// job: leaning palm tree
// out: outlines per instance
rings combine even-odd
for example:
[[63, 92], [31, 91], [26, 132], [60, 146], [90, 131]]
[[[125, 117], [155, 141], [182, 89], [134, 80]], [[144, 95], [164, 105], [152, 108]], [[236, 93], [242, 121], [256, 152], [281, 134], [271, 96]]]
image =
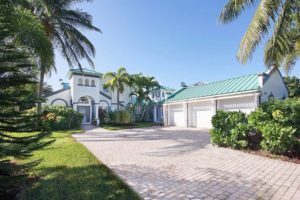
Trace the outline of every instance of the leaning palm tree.
[[125, 68], [124, 67], [120, 67], [117, 71], [118, 72], [109, 72], [105, 73], [103, 77], [104, 79], [108, 79], [106, 83], [104, 85], [105, 88], [110, 88], [113, 92], [116, 88], [117, 96], [117, 110], [119, 110], [120, 100], [120, 92], [123, 92], [124, 90], [125, 85], [128, 84], [129, 80], [129, 76]]
[[238, 60], [244, 65], [252, 56], [254, 51], [261, 41], [263, 37], [267, 35], [273, 27], [273, 31], [265, 46], [264, 59], [265, 64], [267, 67], [276, 66], [276, 67], [283, 66], [286, 71], [289, 71], [291, 67], [295, 64], [296, 60], [300, 55], [300, 0], [262, 0], [258, 1], [252, 0], [230, 0], [223, 9], [220, 16], [220, 21], [223, 23], [228, 23], [234, 20], [244, 11], [251, 6], [258, 6], [252, 20], [241, 42], [237, 55]]
[[[26, 8], [31, 10], [34, 15], [38, 17], [43, 25], [46, 34], [52, 42], [53, 47], [58, 49], [67, 61], [70, 67], [76, 66], [82, 68], [80, 61], [82, 59], [86, 59], [93, 68], [94, 64], [91, 57], [95, 56], [95, 48], [89, 39], [79, 31], [84, 29], [100, 32], [100, 30], [92, 24], [92, 16], [82, 10], [74, 8], [74, 4], [79, 2], [90, 1], [92, 0], [19, 0], [16, 2]], [[44, 79], [45, 74], [55, 70], [55, 66], [46, 66], [42, 65], [40, 69], [39, 91], [37, 96], [41, 97]], [[40, 110], [40, 105], [39, 103], [38, 110]]]

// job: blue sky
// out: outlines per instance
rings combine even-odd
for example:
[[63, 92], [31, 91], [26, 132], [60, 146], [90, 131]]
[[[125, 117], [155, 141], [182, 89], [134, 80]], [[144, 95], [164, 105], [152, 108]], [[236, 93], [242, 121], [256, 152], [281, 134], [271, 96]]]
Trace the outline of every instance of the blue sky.
[[[94, 59], [95, 69], [100, 72], [115, 71], [118, 67], [123, 66], [131, 73], [137, 73], [141, 72], [146, 75], [153, 76], [163, 85], [175, 88], [179, 88], [181, 81], [190, 84], [200, 81], [208, 82], [265, 71], [263, 60], [263, 42], [256, 51], [252, 60], [243, 66], [237, 61], [236, 56], [240, 41], [254, 13], [254, 9], [250, 9], [232, 23], [225, 25], [218, 22], [218, 15], [227, 0], [202, 1], [198, 0], [95, 0], [91, 3], [83, 3], [78, 6], [92, 15], [94, 24], [101, 29], [103, 33], [84, 32], [90, 39], [96, 47], [96, 55]], [[51, 77], [47, 77], [46, 81], [56, 89], [60, 88], [58, 80], [68, 81], [66, 75], [69, 67], [66, 61], [57, 52], [56, 59], [57, 74], [52, 73]], [[299, 61], [290, 75], [300, 76], [300, 66]], [[87, 62], [82, 61], [83, 65], [88, 68]]]

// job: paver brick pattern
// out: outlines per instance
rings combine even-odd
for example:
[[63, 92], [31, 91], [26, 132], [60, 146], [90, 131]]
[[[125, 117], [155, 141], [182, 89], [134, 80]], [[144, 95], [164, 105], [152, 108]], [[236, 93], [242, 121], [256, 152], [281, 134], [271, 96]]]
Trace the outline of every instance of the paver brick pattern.
[[155, 199], [162, 200], [191, 199], [230, 199], [234, 200], [257, 199], [267, 199], [300, 200], [300, 165], [250, 154], [227, 148], [214, 147], [210, 143], [210, 138], [207, 130], [177, 128], [175, 127], [151, 127], [153, 128], [124, 130], [120, 131], [110, 131], [100, 128], [89, 130], [82, 134], [75, 134], [74, 137], [83, 144], [100, 160], [110, 168], [146, 200]]

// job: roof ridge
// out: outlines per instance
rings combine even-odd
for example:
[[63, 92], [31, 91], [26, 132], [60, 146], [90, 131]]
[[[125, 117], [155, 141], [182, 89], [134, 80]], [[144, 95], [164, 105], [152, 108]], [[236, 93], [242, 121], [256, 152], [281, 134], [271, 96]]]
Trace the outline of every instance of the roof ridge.
[[207, 85], [214, 84], [212, 83], [217, 83], [225, 81], [228, 81], [234, 79], [241, 78], [249, 76], [258, 75], [258, 73], [256, 73], [254, 74], [244, 75], [230, 78], [217, 81], [216, 81], [205, 83], [201, 85], [195, 85], [189, 86], [186, 88], [190, 88], [201, 87]]

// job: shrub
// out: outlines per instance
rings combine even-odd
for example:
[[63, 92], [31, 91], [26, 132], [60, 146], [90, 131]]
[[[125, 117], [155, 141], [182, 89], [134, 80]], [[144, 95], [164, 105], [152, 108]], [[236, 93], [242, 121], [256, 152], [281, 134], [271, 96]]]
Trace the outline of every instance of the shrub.
[[43, 124], [45, 129], [58, 130], [63, 130], [76, 128], [80, 128], [82, 121], [83, 117], [81, 113], [75, 111], [71, 108], [66, 107], [62, 106], [48, 106], [44, 108], [43, 113]]
[[296, 129], [290, 126], [287, 127], [275, 122], [269, 122], [261, 129], [263, 137], [263, 139], [261, 143], [262, 148], [273, 153], [280, 154], [285, 154], [294, 150], [295, 144], [296, 146], [297, 141], [295, 137], [295, 133]]
[[110, 123], [121, 124], [131, 124], [132, 120], [132, 115], [130, 111], [128, 110], [120, 110], [118, 111], [111, 112], [110, 111], [109, 116]]
[[248, 136], [251, 130], [250, 126], [248, 125], [247, 124], [247, 119], [245, 114], [241, 112], [228, 112], [220, 110], [221, 111], [217, 111], [216, 115], [212, 118], [213, 130], [212, 128], [210, 132], [211, 134], [211, 140], [213, 144], [216, 144], [220, 146], [229, 146], [235, 148], [244, 148], [248, 146], [249, 144], [248, 140]]

